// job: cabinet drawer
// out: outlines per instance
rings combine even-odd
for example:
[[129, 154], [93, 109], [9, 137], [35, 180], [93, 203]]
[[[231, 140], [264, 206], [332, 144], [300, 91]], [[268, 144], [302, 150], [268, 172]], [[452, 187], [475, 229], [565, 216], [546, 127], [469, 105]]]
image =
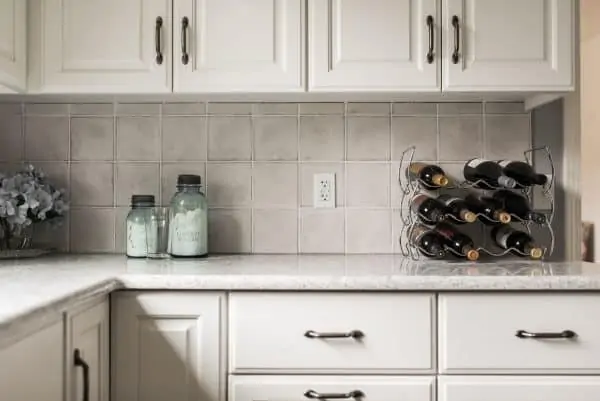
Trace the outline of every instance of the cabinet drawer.
[[[485, 294], [453, 294], [439, 296], [440, 333], [439, 338], [441, 373], [536, 373], [541, 374], [564, 373], [596, 373], [600, 371], [600, 296], [589, 294], [570, 295], [566, 294], [505, 294], [501, 295]], [[551, 338], [527, 337], [539, 334], [553, 336], [560, 334], [565, 337]], [[569, 339], [569, 330], [576, 335]], [[524, 331], [521, 337], [517, 335], [519, 331]]]
[[439, 401], [505, 401], [509, 400], [528, 401], [563, 401], [567, 400], [586, 401], [597, 401], [600, 397], [600, 378], [591, 377], [559, 376], [529, 377], [525, 376], [497, 377], [456, 376], [456, 377], [441, 376], [438, 380]]
[[[374, 377], [354, 376], [350, 377], [336, 376], [231, 376], [229, 383], [229, 401], [257, 401], [261, 400], [280, 401], [310, 401], [311, 397], [307, 392], [312, 391], [321, 394], [347, 394], [350, 400], [397, 401], [433, 401], [435, 396], [434, 387], [435, 377]], [[352, 398], [352, 392], [359, 392]], [[313, 398], [318, 396], [314, 393]], [[319, 401], [318, 397], [313, 399]]]
[[[235, 293], [230, 296], [230, 368], [235, 373], [365, 373], [431, 372], [434, 368], [433, 313], [433, 296], [429, 294], [399, 294], [265, 293]], [[318, 335], [343, 334], [349, 335], [353, 332], [358, 333], [355, 337], [337, 338], [319, 338]]]

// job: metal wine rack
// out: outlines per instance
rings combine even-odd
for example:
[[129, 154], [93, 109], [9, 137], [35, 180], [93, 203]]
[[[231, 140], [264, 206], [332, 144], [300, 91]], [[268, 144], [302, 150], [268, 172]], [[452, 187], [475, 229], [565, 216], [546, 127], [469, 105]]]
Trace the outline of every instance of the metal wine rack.
[[[466, 196], [467, 192], [489, 193], [502, 188], [482, 189], [477, 187], [484, 181], [470, 182], [457, 180], [456, 177], [450, 177], [451, 184], [441, 189], [435, 190], [428, 190], [417, 180], [410, 178], [408, 168], [414, 159], [416, 147], [412, 146], [406, 149], [401, 155], [399, 175], [399, 183], [401, 190], [401, 199], [400, 212], [402, 228], [399, 238], [399, 243], [402, 255], [418, 261], [424, 256], [411, 241], [414, 228], [420, 223], [419, 217], [410, 207], [415, 197], [423, 193], [433, 195], [449, 191], [459, 192]], [[547, 243], [542, 247], [543, 253], [542, 259], [546, 259], [553, 254], [555, 243], [555, 236], [552, 226], [555, 210], [554, 198], [555, 168], [551, 153], [547, 145], [530, 149], [524, 152], [524, 160], [532, 165], [533, 154], [540, 153], [547, 159], [550, 167], [550, 179], [541, 189], [541, 195], [550, 206], [545, 214], [547, 221], [543, 224], [523, 220], [511, 213], [512, 223], [520, 223], [528, 233], [532, 235], [532, 229], [536, 226], [547, 233]], [[528, 256], [513, 248], [495, 251], [486, 246], [476, 244], [476, 249], [480, 254], [492, 257], [502, 257], [514, 253]], [[525, 189], [515, 191], [526, 197], [533, 206], [533, 186]], [[491, 222], [497, 222], [482, 214], [477, 214], [478, 218], [486, 219]], [[447, 222], [458, 221], [453, 215], [447, 215]], [[477, 221], [469, 224], [483, 224]], [[456, 254], [452, 249], [447, 250]]]

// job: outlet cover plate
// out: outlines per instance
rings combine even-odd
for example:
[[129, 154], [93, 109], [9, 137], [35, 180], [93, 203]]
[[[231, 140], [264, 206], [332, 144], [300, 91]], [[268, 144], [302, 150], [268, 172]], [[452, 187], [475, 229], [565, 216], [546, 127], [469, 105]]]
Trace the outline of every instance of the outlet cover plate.
[[315, 208], [336, 208], [336, 196], [335, 173], [319, 173], [314, 175], [313, 186], [313, 203]]

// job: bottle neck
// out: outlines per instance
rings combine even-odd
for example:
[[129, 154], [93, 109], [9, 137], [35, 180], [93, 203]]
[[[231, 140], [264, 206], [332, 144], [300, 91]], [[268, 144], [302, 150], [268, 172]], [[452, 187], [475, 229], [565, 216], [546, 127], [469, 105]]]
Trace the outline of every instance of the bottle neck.
[[191, 186], [187, 185], [182, 185], [184, 186], [177, 186], [177, 192], [180, 193], [201, 193], [201, 186], [197, 186], [195, 185]]

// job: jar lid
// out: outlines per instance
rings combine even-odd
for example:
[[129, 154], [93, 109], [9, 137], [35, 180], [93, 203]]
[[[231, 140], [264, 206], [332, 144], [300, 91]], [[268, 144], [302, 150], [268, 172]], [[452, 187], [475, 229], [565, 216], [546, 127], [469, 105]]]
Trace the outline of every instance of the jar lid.
[[201, 185], [201, 177], [198, 175], [183, 174], [178, 176], [177, 183], [178, 186], [189, 185]]
[[137, 206], [154, 206], [155, 202], [155, 196], [153, 195], [132, 195], [131, 200], [131, 204]]

